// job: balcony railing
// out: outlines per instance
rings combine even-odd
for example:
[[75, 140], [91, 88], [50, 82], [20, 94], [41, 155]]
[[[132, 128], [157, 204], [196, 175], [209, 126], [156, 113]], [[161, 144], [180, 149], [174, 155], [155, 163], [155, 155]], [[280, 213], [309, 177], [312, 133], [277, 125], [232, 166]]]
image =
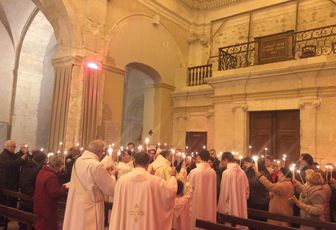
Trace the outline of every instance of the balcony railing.
[[212, 77], [212, 66], [210, 63], [209, 65], [205, 65], [190, 67], [188, 69], [188, 83], [187, 81], [188, 86], [195, 86], [205, 84], [205, 79], [208, 78]]
[[[315, 29], [296, 32], [293, 35], [293, 55], [295, 59], [299, 59], [324, 55], [336, 54], [336, 25], [333, 25]], [[256, 65], [257, 62], [255, 61], [256, 55], [256, 49], [255, 51], [256, 41], [245, 43], [219, 48], [218, 65], [218, 70], [224, 70], [241, 68]]]

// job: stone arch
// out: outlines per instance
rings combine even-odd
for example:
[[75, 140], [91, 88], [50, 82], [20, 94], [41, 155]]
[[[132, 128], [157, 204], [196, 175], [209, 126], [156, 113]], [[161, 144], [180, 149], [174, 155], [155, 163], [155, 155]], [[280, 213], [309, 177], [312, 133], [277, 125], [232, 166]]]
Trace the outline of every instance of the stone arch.
[[[16, 85], [15, 96], [12, 101], [13, 107], [12, 132], [11, 137], [21, 143], [27, 143], [34, 147], [45, 147], [48, 142], [49, 126], [50, 122], [52, 99], [54, 80], [54, 70], [51, 61], [55, 54], [57, 49], [57, 45], [52, 26], [40, 10], [27, 22], [26, 30], [21, 37], [22, 40], [19, 46], [19, 52], [17, 53], [16, 64], [17, 69], [15, 71], [17, 77], [15, 87]], [[29, 129], [30, 135], [26, 134]]]
[[81, 37], [81, 33], [80, 24], [76, 23], [76, 19], [75, 10], [72, 8], [69, 0], [52, 0], [54, 1], [46, 0], [32, 0], [40, 10], [41, 10], [52, 26], [54, 31], [58, 46], [58, 52], [57, 56], [72, 56], [76, 52], [76, 48], [80, 48], [83, 45]]

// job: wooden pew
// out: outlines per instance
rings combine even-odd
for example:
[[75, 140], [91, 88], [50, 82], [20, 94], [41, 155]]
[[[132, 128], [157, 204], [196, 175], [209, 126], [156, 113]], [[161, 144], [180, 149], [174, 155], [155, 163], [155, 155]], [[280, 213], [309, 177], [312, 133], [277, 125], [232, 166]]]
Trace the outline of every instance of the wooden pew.
[[238, 229], [233, 227], [222, 225], [223, 224], [219, 224], [211, 222], [198, 219], [196, 219], [196, 227], [208, 230], [236, 230]]
[[246, 226], [260, 230], [298, 230], [295, 228], [289, 227], [285, 227], [273, 225], [266, 222], [259, 221], [250, 219], [241, 218], [234, 216], [227, 215], [221, 214], [219, 212], [218, 216], [219, 222], [222, 223], [231, 223], [233, 226], [238, 225]]
[[336, 223], [317, 221], [319, 220], [306, 219], [294, 216], [288, 216], [277, 214], [272, 213], [260, 210], [252, 209], [248, 209], [248, 215], [254, 217], [259, 217], [290, 223], [296, 223], [302, 225], [318, 228], [317, 229], [335, 230], [336, 228]]
[[[32, 230], [32, 227], [35, 221], [35, 215], [31, 213], [20, 210], [13, 208], [9, 207], [5, 205], [0, 204], [0, 216], [3, 216], [9, 219], [13, 220], [26, 224], [27, 228], [27, 230]], [[6, 230], [6, 225], [5, 228]]]

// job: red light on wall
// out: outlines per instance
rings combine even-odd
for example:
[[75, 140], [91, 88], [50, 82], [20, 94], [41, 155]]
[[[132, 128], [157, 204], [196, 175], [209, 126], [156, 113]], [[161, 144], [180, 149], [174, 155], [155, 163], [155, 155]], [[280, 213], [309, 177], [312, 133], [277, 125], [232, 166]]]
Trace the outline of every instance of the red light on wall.
[[87, 64], [87, 68], [97, 70], [100, 68], [98, 64], [93, 62], [88, 62]]

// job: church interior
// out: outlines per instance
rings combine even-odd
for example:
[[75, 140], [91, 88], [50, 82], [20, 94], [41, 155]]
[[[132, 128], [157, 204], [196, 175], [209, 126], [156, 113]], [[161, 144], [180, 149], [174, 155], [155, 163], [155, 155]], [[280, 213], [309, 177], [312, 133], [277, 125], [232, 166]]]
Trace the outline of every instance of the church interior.
[[[107, 229], [111, 209], [114, 226], [121, 219], [118, 215], [127, 207], [121, 202], [126, 196], [119, 183], [138, 191], [138, 186], [131, 177], [140, 172], [165, 189], [150, 198], [158, 199], [158, 194], [171, 193], [170, 199], [163, 198], [162, 204], [170, 200], [169, 213], [173, 210], [178, 192], [178, 175], [183, 171], [182, 189], [180, 193], [182, 199], [190, 183], [188, 202], [194, 202], [192, 212], [192, 229], [196, 228], [195, 221], [202, 219], [193, 212], [211, 212], [201, 202], [208, 199], [213, 201], [211, 218], [203, 219], [220, 223], [218, 213], [232, 215], [225, 210], [227, 188], [233, 189], [230, 194], [243, 200], [240, 205], [247, 205], [251, 182], [243, 172], [250, 171], [253, 178], [265, 190], [262, 198], [273, 199], [273, 185], [284, 181], [289, 187], [284, 190], [291, 192], [282, 197], [275, 206], [290, 205], [289, 215], [283, 221], [269, 206], [254, 213], [258, 219], [250, 220], [251, 206], [244, 208], [244, 219], [232, 220], [232, 228], [224, 225], [221, 229], [240, 229], [240, 224], [246, 221], [246, 226], [255, 227], [259, 220], [266, 221], [265, 212], [269, 220], [276, 216], [279, 226], [264, 222], [265, 229], [291, 229], [287, 223], [314, 226], [323, 225], [325, 229], [335, 229], [335, 224], [327, 223], [328, 218], [311, 221], [298, 213], [306, 207], [300, 203], [301, 197], [314, 182], [313, 174], [320, 180], [315, 186], [332, 184], [332, 195], [323, 204], [326, 211], [336, 200], [336, 181], [333, 175], [336, 160], [336, 0], [0, 0], [0, 102], [0, 144], [5, 143], [3, 152], [0, 156], [0, 175], [4, 175], [6, 164], [2, 157], [7, 153], [11, 157], [16, 147], [25, 148], [25, 152], [15, 156], [17, 178], [22, 175], [23, 162], [32, 162], [38, 154], [43, 153], [34, 180], [43, 172], [52, 171], [57, 182], [58, 174], [67, 173], [67, 181], [58, 182], [60, 196], [69, 193], [67, 203], [55, 202], [53, 206], [62, 205], [63, 214], [48, 206], [52, 219], [59, 214], [64, 230], [74, 229], [71, 224], [77, 224], [72, 216], [64, 214], [79, 193], [86, 194], [86, 199], [90, 200], [91, 191], [83, 189], [81, 178], [85, 178], [89, 188], [94, 180], [108, 181], [96, 190], [101, 199], [92, 206], [99, 204], [102, 212], [105, 204], [105, 224], [102, 214], [94, 217], [101, 226], [96, 230]], [[4, 207], [4, 189], [8, 188], [1, 184], [15, 173], [8, 169], [6, 176], [0, 176], [0, 226], [9, 224], [9, 229], [17, 229], [17, 223], [38, 226], [31, 208], [28, 220], [12, 218], [8, 211], [25, 199], [23, 190], [13, 190], [15, 205]], [[125, 215], [136, 220], [120, 222], [120, 228], [110, 225], [110, 229], [135, 229], [122, 226], [147, 218], [150, 208], [131, 203]], [[101, 171], [87, 180], [85, 169], [77, 175], [74, 162], [86, 166], [85, 156]], [[85, 219], [84, 210], [73, 206], [74, 219]], [[160, 161], [165, 166], [160, 181], [153, 176], [160, 167]], [[269, 174], [268, 180], [258, 165], [267, 161], [269, 165], [263, 170]], [[217, 168], [203, 180], [201, 169], [208, 172], [210, 167]], [[35, 189], [27, 199], [32, 203], [38, 200]], [[104, 194], [118, 197], [104, 202]], [[228, 185], [231, 178], [236, 178], [236, 187]], [[120, 166], [124, 170], [123, 179], [116, 169]], [[35, 156], [29, 156], [28, 150], [38, 150]], [[68, 162], [71, 148], [76, 154]], [[293, 213], [292, 203], [297, 205], [297, 213]], [[333, 221], [336, 221], [336, 206], [333, 211]], [[172, 228], [172, 218], [165, 227]], [[157, 219], [153, 218], [147, 224], [152, 225]], [[302, 185], [300, 193], [293, 190]], [[297, 167], [294, 162], [307, 165]], [[42, 199], [47, 192], [39, 192]], [[282, 221], [286, 222], [286, 227], [280, 227]], [[53, 154], [60, 153], [62, 160]], [[147, 203], [159, 203], [150, 199]], [[81, 220], [84, 230], [86, 222]]]
[[232, 151], [240, 154], [265, 153], [279, 159], [285, 153], [290, 161], [297, 159], [302, 152], [310, 153], [319, 164], [335, 161], [336, 153], [336, 78], [336, 1], [332, 0], [120, 0], [52, 0], [0, 0], [0, 43], [2, 54], [0, 58], [0, 91], [2, 108], [0, 112], [1, 143], [8, 139], [13, 139], [20, 143], [26, 143], [33, 148], [43, 148], [51, 152], [57, 151], [61, 142], [67, 148], [76, 145], [85, 146], [91, 139], [100, 138], [110, 144], [125, 145], [128, 141], [139, 145], [149, 138], [150, 144], [165, 143], [182, 149], [189, 145], [190, 151], [196, 151], [201, 145], [221, 151]]

